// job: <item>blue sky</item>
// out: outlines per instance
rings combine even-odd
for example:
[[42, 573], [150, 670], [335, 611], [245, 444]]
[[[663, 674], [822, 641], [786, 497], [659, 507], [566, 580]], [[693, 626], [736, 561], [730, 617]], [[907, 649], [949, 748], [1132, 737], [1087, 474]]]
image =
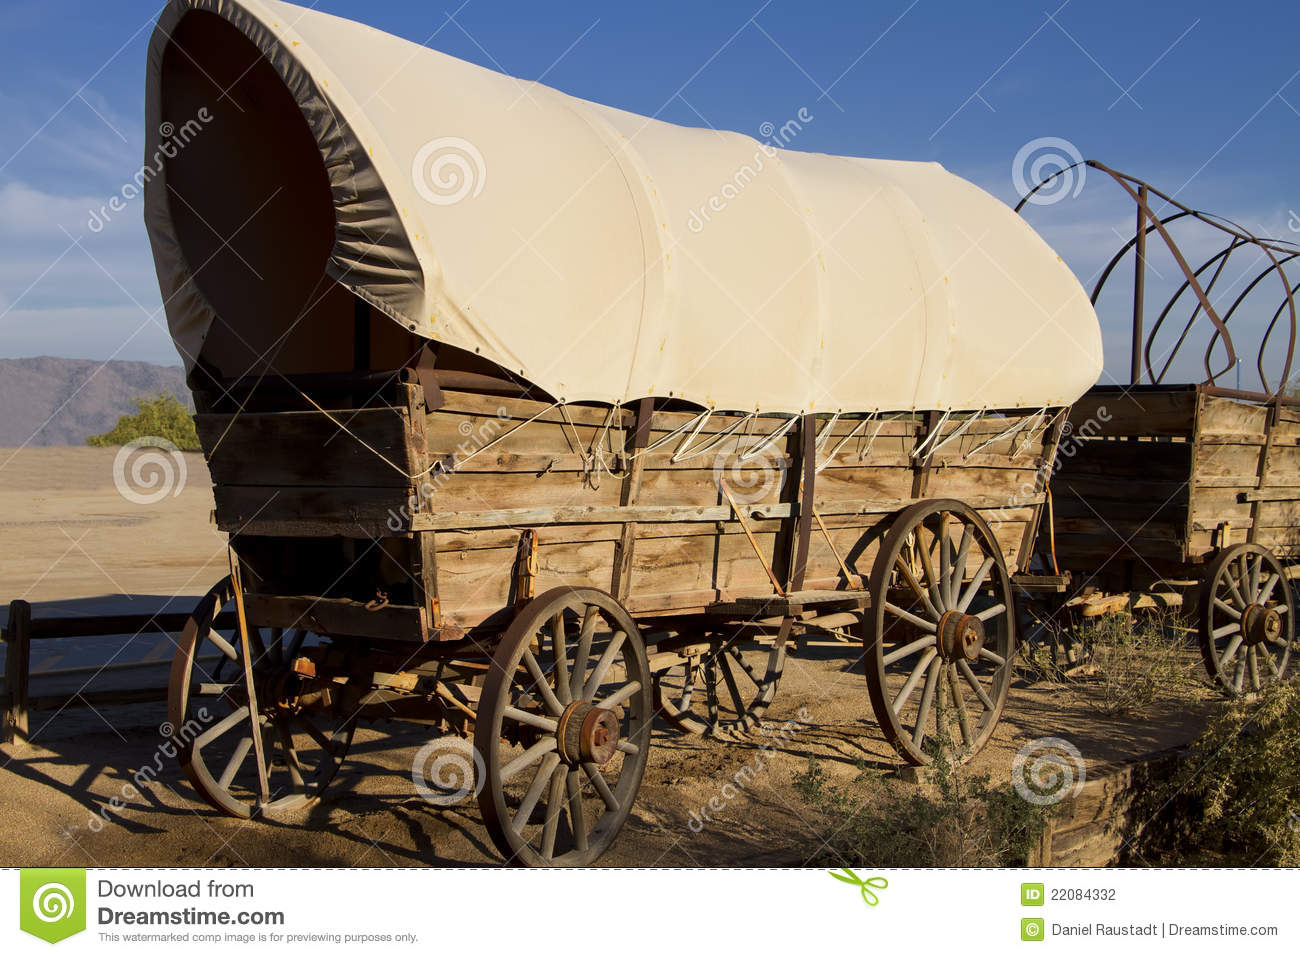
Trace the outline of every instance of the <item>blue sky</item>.
[[[318, 9], [356, 19], [482, 65], [552, 85], [575, 95], [679, 123], [759, 133], [767, 121], [779, 126], [804, 106], [814, 117], [791, 147], [842, 154], [937, 161], [1008, 201], [1015, 201], [1011, 162], [1023, 145], [1041, 137], [1063, 137], [1082, 154], [1149, 180], [1191, 205], [1225, 214], [1261, 233], [1300, 241], [1300, 5], [1294, 3], [1116, 2], [1105, 0], [977, 4], [930, 0], [658, 2], [651, 4], [474, 0], [450, 2], [321, 0]], [[164, 329], [138, 203], [96, 234], [87, 230], [88, 215], [132, 178], [143, 156], [143, 57], [159, 3], [5, 0], [5, 53], [0, 65], [0, 356], [53, 355], [177, 362]], [[1131, 228], [1132, 215], [1108, 186], [1093, 180], [1079, 199], [1035, 211], [1032, 219], [1085, 280]], [[1128, 366], [1121, 322], [1106, 314], [1108, 370]]]

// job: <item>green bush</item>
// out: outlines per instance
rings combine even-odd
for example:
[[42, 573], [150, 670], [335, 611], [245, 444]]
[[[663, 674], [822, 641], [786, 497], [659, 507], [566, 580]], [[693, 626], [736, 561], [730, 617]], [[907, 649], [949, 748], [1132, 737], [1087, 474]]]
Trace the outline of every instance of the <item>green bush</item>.
[[1252, 699], [1240, 699], [1222, 707], [1191, 747], [1173, 778], [1155, 795], [1139, 846], [1143, 857], [1166, 863], [1224, 863], [1253, 866], [1300, 866], [1300, 697], [1300, 677], [1268, 686]]
[[951, 763], [938, 751], [927, 773], [931, 784], [915, 785], [888, 780], [881, 774], [864, 771], [849, 787], [831, 786], [822, 767], [812, 760], [807, 771], [796, 776], [795, 787], [801, 798], [821, 817], [830, 836], [807, 863], [815, 866], [838, 867], [846, 862], [881, 867], [991, 867], [1024, 866], [1049, 824], [1055, 809], [1030, 803], [1021, 798], [1009, 784], [992, 786], [990, 774], [972, 775]]
[[152, 396], [142, 396], [131, 399], [137, 412], [122, 416], [112, 430], [104, 434], [89, 437], [86, 445], [98, 447], [121, 446], [140, 438], [153, 437], [169, 440], [181, 451], [197, 451], [201, 448], [192, 416], [187, 408], [173, 393], [161, 392]]

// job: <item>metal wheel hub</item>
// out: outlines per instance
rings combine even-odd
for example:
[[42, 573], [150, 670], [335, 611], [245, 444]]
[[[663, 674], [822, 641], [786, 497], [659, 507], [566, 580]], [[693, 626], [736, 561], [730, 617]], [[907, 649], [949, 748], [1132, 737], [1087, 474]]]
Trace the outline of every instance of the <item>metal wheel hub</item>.
[[1241, 620], [1242, 631], [1245, 643], [1251, 646], [1278, 641], [1282, 632], [1282, 623], [1281, 616], [1276, 609], [1257, 604], [1250, 604], [1243, 613]]
[[556, 734], [560, 758], [572, 767], [584, 762], [592, 762], [601, 767], [614, 757], [620, 738], [620, 722], [614, 711], [595, 706], [587, 701], [576, 701], [567, 706], [557, 723]]
[[985, 632], [983, 622], [975, 616], [954, 610], [945, 613], [940, 619], [937, 629], [938, 647], [939, 654], [946, 661], [956, 661], [962, 659], [972, 662], [976, 661], [985, 643]]

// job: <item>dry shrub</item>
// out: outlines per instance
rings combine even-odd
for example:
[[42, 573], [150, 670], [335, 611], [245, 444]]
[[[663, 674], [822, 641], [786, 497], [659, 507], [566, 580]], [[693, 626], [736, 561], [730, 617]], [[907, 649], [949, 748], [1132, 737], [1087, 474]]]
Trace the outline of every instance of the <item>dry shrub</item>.
[[1024, 801], [1009, 784], [993, 786], [989, 774], [972, 775], [948, 762], [944, 755], [937, 753], [927, 775], [932, 783], [917, 786], [886, 779], [880, 773], [864, 772], [847, 787], [830, 785], [823, 769], [811, 759], [808, 770], [796, 777], [795, 786], [802, 799], [820, 816], [826, 843], [814, 851], [807, 864], [837, 868], [846, 862], [881, 867], [990, 867], [1023, 866], [1048, 825], [1054, 810]]
[[1193, 744], [1172, 780], [1162, 789], [1144, 835], [1142, 855], [1169, 863], [1217, 862], [1251, 866], [1300, 866], [1300, 687], [1300, 676], [1267, 687], [1252, 699], [1241, 699], [1224, 705]]
[[1078, 638], [1090, 648], [1093, 673], [1082, 685], [1091, 707], [1104, 716], [1142, 717], [1157, 699], [1192, 684], [1193, 661], [1186, 644], [1185, 629], [1176, 617], [1153, 612], [1133, 619], [1128, 613], [1116, 613], [1085, 620], [1078, 630]]

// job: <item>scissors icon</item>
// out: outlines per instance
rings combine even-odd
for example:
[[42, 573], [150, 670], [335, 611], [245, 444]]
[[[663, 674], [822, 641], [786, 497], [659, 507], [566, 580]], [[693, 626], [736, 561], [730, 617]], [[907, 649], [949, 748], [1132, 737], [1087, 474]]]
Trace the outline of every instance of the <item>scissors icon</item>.
[[879, 897], [872, 889], [884, 890], [889, 886], [886, 878], [878, 876], [862, 879], [850, 869], [846, 867], [841, 869], [842, 873], [833, 871], [829, 872], [832, 877], [843, 882], [857, 886], [865, 903], [869, 906], [876, 906], [879, 902]]

